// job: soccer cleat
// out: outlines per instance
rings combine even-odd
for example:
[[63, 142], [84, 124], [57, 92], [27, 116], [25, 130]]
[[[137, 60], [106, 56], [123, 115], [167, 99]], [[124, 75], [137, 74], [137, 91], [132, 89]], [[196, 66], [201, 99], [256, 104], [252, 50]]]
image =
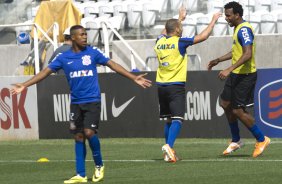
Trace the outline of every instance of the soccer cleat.
[[104, 176], [104, 166], [96, 166], [95, 169], [92, 179], [93, 182], [98, 182], [102, 180], [103, 180]]
[[83, 177], [79, 175], [75, 175], [77, 176], [74, 176], [68, 180], [65, 180], [64, 182], [65, 184], [80, 183], [87, 183], [87, 176]]
[[162, 150], [165, 156], [166, 155], [168, 158], [166, 160], [169, 162], [175, 162], [177, 161], [175, 153], [173, 149], [167, 144], [165, 144], [162, 148]]
[[[166, 153], [162, 154], [164, 155], [164, 161], [167, 162], [171, 162], [171, 161], [167, 154]], [[177, 155], [175, 151], [173, 150], [175, 155], [176, 161], [179, 161], [180, 159]]]
[[231, 142], [227, 148], [228, 149], [224, 150], [223, 155], [227, 155], [239, 149], [244, 145], [243, 142], [239, 141], [237, 142]]
[[265, 136], [265, 140], [262, 142], [257, 142], [255, 145], [255, 149], [253, 153], [253, 157], [255, 158], [262, 154], [262, 153], [266, 147], [270, 144], [271, 141], [269, 137]]

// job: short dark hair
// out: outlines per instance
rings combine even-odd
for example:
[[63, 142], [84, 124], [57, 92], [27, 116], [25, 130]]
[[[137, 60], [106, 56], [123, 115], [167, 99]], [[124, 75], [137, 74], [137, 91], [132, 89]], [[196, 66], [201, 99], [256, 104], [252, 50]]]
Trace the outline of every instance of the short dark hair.
[[70, 30], [70, 34], [71, 36], [74, 35], [76, 30], [81, 29], [85, 29], [83, 26], [79, 25], [75, 25], [71, 27]]
[[173, 33], [176, 29], [178, 27], [179, 23], [178, 19], [171, 19], [167, 20], [165, 27], [167, 34], [169, 34]]
[[64, 40], [71, 40], [71, 36], [69, 35], [64, 35]]
[[242, 18], [243, 14], [243, 10], [242, 5], [237, 2], [233, 1], [231, 2], [230, 2], [226, 4], [225, 3], [224, 9], [231, 9], [231, 8], [233, 9], [233, 13], [236, 14], [238, 13]]

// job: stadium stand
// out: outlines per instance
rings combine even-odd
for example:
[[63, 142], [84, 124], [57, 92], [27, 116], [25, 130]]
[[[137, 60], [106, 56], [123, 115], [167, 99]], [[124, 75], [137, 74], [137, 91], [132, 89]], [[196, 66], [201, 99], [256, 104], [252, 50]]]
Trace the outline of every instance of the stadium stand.
[[250, 22], [250, 23], [252, 26], [254, 30], [255, 35], [256, 34], [258, 34], [262, 31], [260, 31], [261, 23], [261, 17], [254, 14], [246, 14], [245, 16], [244, 14], [244, 19], [249, 22]]
[[223, 7], [224, 5], [222, 0], [208, 0], [207, 5], [207, 13], [211, 14], [209, 13], [219, 12], [217, 11], [223, 12]]
[[[73, 0], [73, 3], [83, 15], [82, 24], [87, 28], [89, 45], [90, 44], [103, 48], [104, 44], [104, 38], [102, 33], [101, 20], [108, 20], [118, 32], [125, 40], [148, 39], [155, 39], [161, 32], [164, 28], [166, 20], [173, 17], [178, 18], [173, 15], [178, 14], [177, 10], [183, 2], [188, 11], [188, 15], [186, 19], [183, 23], [183, 36], [190, 37], [198, 33], [205, 28], [210, 18], [210, 12], [223, 11], [224, 4], [233, 0], [170, 0]], [[261, 34], [265, 35], [282, 33], [282, 0], [234, 0], [242, 3], [244, 10], [244, 18], [251, 23], [256, 34]], [[39, 7], [39, 1], [35, 1], [25, 9], [25, 18], [17, 18], [17, 21], [3, 18], [5, 15], [15, 18], [8, 13], [20, 10], [15, 3], [0, 5], [3, 10], [0, 19], [1, 24], [22, 23], [29, 23], [33, 21]], [[22, 32], [31, 32], [31, 27], [19, 27], [15, 28], [1, 28], [0, 33], [1, 37], [0, 40], [1, 44], [13, 43], [17, 43], [17, 36]], [[220, 18], [217, 23], [212, 35], [219, 37], [233, 34], [233, 29], [228, 26], [224, 18]], [[108, 29], [108, 38], [110, 43], [117, 38], [112, 31]], [[18, 15], [18, 12], [13, 15]]]
[[280, 34], [282, 34], [282, 13], [278, 15], [277, 20], [277, 32]]
[[215, 25], [214, 29], [213, 30], [213, 36], [223, 36], [228, 34], [228, 25], [224, 18], [222, 17], [220, 17]]

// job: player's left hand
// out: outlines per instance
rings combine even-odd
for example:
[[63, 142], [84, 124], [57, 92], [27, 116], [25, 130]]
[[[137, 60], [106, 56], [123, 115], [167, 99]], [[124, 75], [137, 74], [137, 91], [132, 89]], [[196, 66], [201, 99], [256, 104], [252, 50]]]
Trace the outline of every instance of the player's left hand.
[[221, 80], [225, 80], [230, 74], [232, 72], [228, 69], [227, 69], [220, 71], [220, 72], [218, 76]]
[[141, 74], [136, 77], [134, 81], [135, 82], [139, 85], [144, 88], [147, 88], [152, 86], [152, 81], [149, 80], [143, 77], [147, 75], [147, 73], [144, 74]]

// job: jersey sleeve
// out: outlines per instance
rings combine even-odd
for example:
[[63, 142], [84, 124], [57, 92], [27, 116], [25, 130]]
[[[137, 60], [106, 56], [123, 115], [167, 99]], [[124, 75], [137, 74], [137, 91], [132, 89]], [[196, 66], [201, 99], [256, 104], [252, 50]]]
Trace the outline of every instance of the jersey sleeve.
[[106, 65], [107, 63], [110, 59], [110, 58], [105, 55], [99, 48], [93, 47], [93, 48], [95, 51], [95, 58], [94, 56], [95, 60], [95, 63], [98, 64], [102, 65]]
[[186, 52], [187, 47], [191, 46], [192, 44], [193, 46], [194, 41], [194, 37], [182, 37], [180, 38], [179, 39], [179, 53], [180, 51], [181, 55], [184, 55]]
[[246, 27], [242, 27], [238, 32], [238, 40], [241, 46], [243, 46], [252, 45], [254, 40], [254, 36], [252, 31], [251, 28]]
[[55, 72], [61, 69], [62, 69], [62, 62], [60, 60], [60, 55], [63, 53], [58, 53], [52, 61], [48, 66], [53, 72]]

